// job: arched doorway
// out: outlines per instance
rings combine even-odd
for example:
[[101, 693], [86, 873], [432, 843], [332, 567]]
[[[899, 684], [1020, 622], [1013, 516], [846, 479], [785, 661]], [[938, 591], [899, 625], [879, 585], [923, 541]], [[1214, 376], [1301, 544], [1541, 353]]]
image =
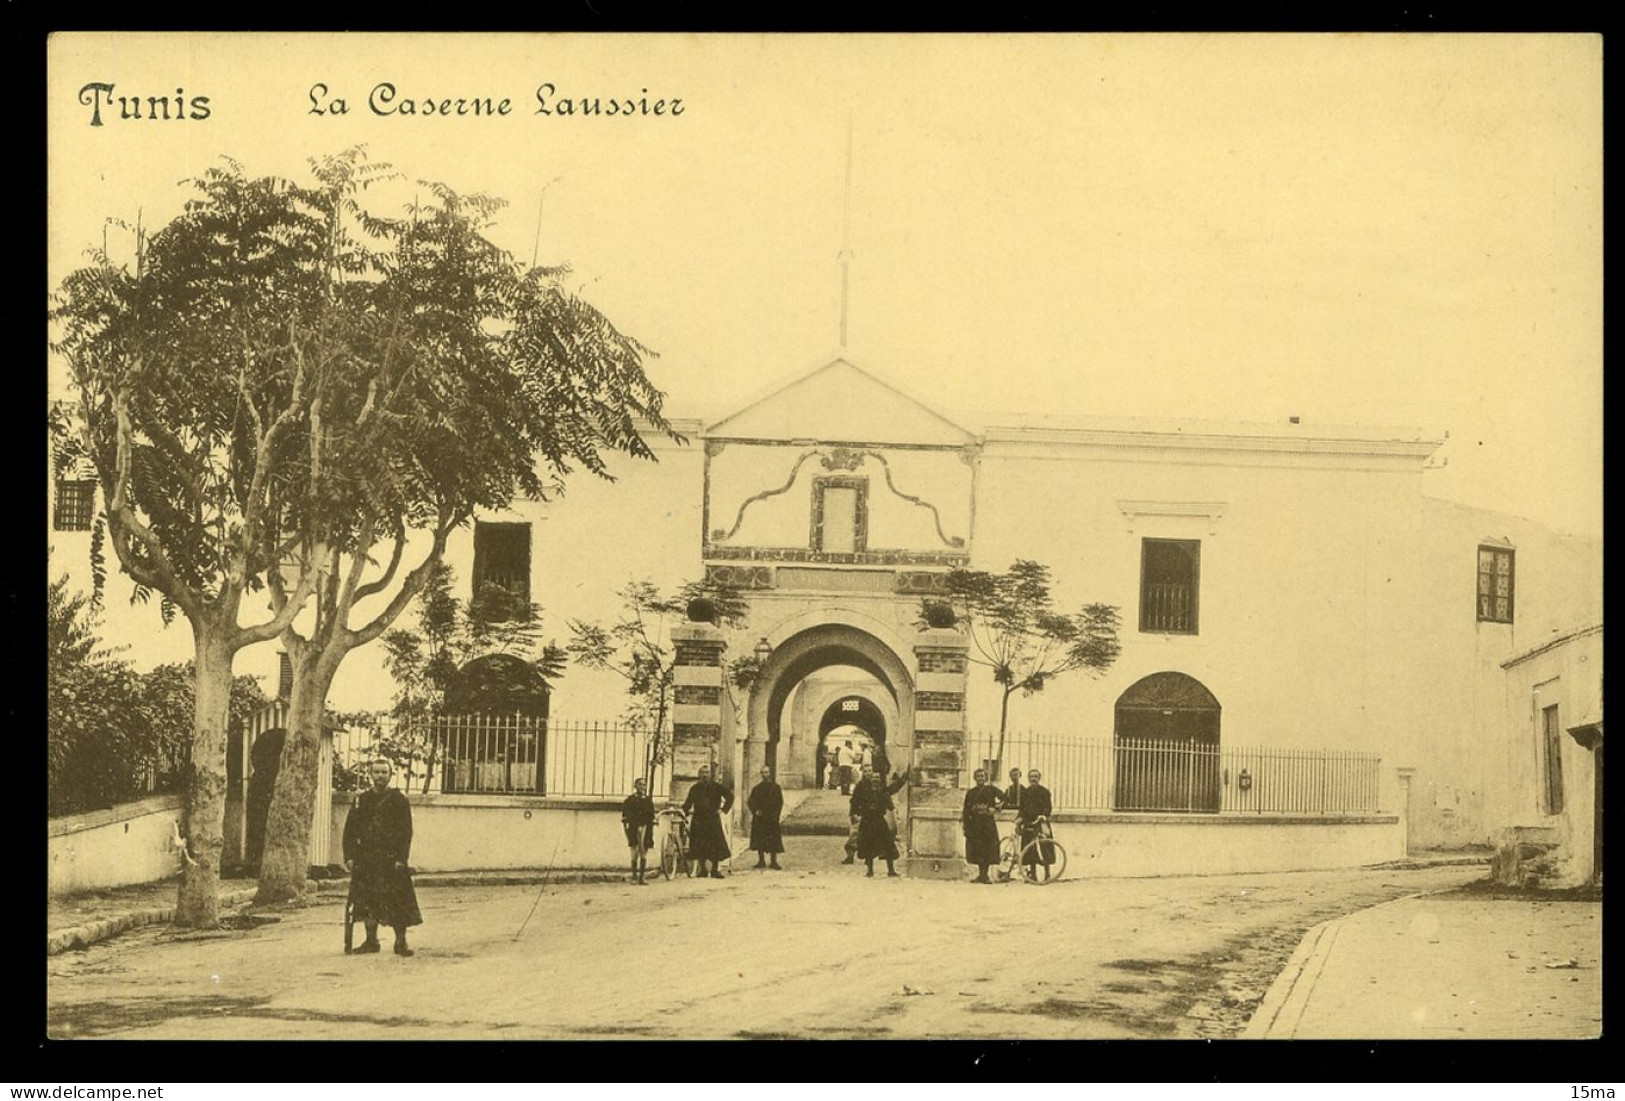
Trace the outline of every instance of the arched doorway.
[[879, 706], [864, 695], [846, 694], [826, 705], [818, 722], [815, 761], [816, 788], [834, 787], [839, 780], [830, 776], [839, 748], [846, 747], [858, 752], [860, 766], [865, 756], [878, 768], [888, 768], [889, 759], [885, 749], [887, 726], [885, 715]]
[[465, 663], [447, 689], [438, 738], [444, 757], [441, 767], [441, 790], [447, 793], [496, 790], [546, 792], [546, 737], [551, 689], [531, 664], [512, 654], [492, 654]]
[[509, 654], [493, 654], [474, 659], [462, 667], [447, 689], [445, 709], [448, 714], [459, 715], [486, 714], [519, 715], [544, 719], [548, 713], [550, 693], [548, 686], [534, 667], [519, 657]]
[[1211, 692], [1197, 680], [1180, 672], [1164, 671], [1140, 679], [1121, 695], [1116, 703], [1114, 729], [1115, 787], [1114, 808], [1126, 811], [1218, 812], [1220, 801], [1220, 705]]
[[[907, 768], [912, 758], [914, 696], [912, 673], [899, 647], [852, 623], [827, 622], [796, 630], [786, 630], [763, 665], [750, 694], [746, 763], [748, 776], [764, 765], [774, 768], [784, 787], [812, 787], [817, 779], [817, 749], [819, 740], [839, 723], [837, 719], [825, 725], [830, 708], [849, 697], [861, 698], [858, 711], [894, 769]], [[797, 697], [807, 705], [800, 709], [786, 707], [805, 685], [827, 675], [830, 683]]]

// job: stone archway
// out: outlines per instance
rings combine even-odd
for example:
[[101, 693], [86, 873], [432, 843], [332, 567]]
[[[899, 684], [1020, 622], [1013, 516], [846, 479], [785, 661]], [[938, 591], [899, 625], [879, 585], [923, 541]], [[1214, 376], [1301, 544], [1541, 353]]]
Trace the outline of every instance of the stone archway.
[[[875, 679], [869, 691], [839, 690], [839, 695], [863, 695], [890, 720], [885, 736], [887, 754], [892, 768], [907, 768], [912, 764], [914, 720], [914, 681], [910, 660], [876, 635], [850, 623], [827, 622], [801, 629], [778, 642], [757, 677], [749, 701], [745, 765], [749, 776], [762, 766], [775, 764], [782, 737], [781, 722], [787, 700], [810, 674], [831, 666], [852, 666]], [[811, 758], [808, 754], [806, 780], [810, 781]]]

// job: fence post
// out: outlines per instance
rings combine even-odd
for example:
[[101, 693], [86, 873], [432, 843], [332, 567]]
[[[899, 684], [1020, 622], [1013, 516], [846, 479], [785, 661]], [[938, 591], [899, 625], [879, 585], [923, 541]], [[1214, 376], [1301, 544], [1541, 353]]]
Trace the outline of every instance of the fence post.
[[1398, 805], [1396, 809], [1399, 820], [1399, 853], [1401, 857], [1409, 856], [1409, 814], [1412, 782], [1416, 769], [1412, 767], [1398, 767], [1396, 771], [1398, 786]]

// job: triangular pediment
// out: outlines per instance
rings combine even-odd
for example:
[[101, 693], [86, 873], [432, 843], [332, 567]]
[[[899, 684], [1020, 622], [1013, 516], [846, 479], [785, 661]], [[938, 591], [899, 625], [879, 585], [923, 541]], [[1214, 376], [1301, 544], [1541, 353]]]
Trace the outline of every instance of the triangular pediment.
[[962, 446], [976, 439], [969, 431], [914, 398], [872, 370], [861, 367], [842, 357], [836, 357], [779, 383], [707, 429], [708, 438], [818, 441]]

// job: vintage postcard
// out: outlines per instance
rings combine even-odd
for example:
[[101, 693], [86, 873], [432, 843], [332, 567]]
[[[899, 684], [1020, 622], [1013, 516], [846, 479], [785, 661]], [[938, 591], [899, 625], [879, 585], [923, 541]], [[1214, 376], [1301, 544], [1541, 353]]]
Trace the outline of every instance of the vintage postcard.
[[47, 1033], [54, 1039], [846, 1039], [1593, 1038], [1602, 1034], [1602, 39], [1592, 35], [737, 35], [72, 33], [49, 39], [49, 896]]

